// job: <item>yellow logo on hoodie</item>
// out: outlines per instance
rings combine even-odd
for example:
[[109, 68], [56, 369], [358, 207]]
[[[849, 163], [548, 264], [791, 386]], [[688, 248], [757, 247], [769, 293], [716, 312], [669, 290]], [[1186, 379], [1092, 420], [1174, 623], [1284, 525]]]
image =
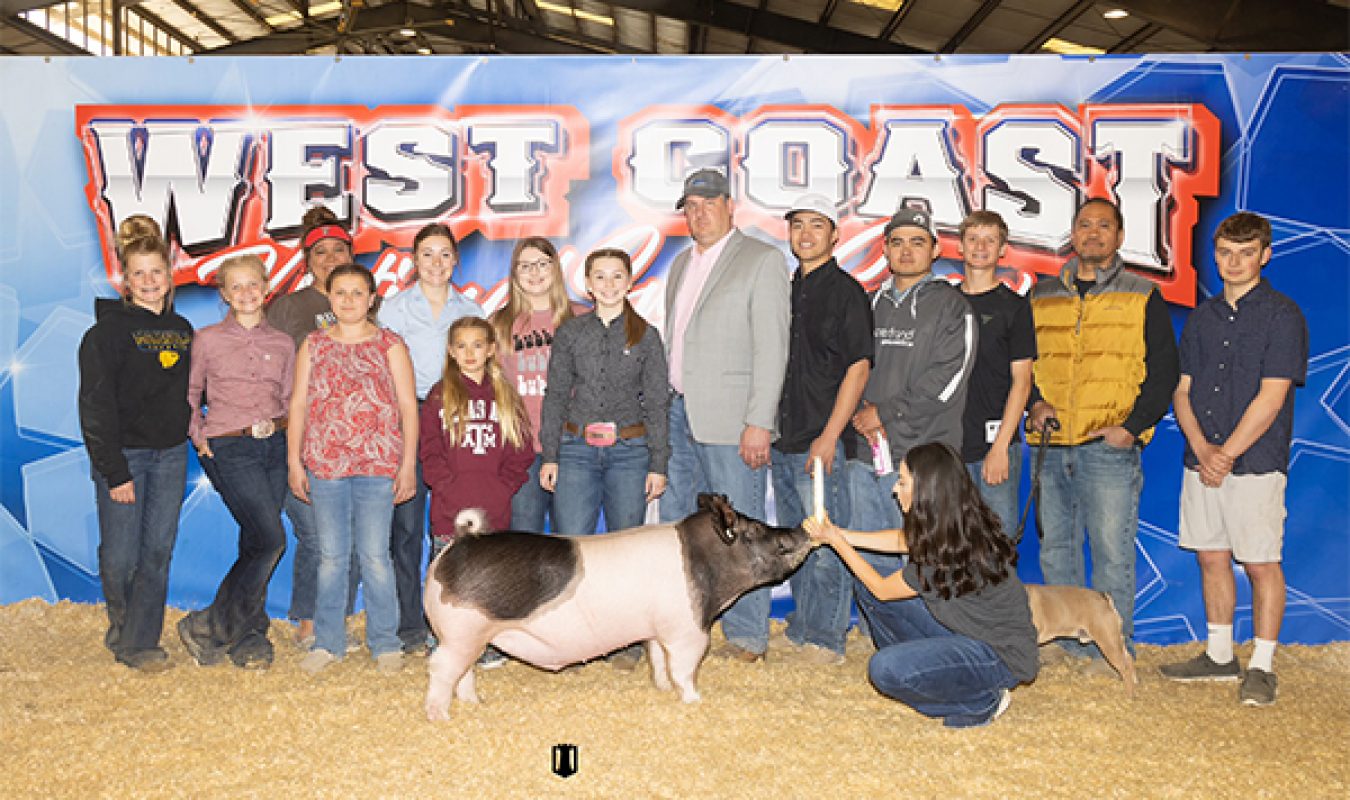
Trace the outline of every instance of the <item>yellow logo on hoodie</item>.
[[180, 357], [178, 352], [169, 350], [171, 351], [161, 351], [158, 355], [159, 361], [163, 369], [170, 369], [177, 363]]

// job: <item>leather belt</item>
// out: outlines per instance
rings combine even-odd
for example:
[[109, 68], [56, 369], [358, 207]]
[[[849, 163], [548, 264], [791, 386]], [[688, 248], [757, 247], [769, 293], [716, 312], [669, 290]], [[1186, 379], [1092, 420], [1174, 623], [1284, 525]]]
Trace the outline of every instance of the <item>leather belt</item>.
[[[628, 439], [637, 438], [646, 435], [645, 423], [637, 423], [617, 430], [617, 435], [619, 439]], [[575, 424], [567, 421], [563, 426], [563, 430], [569, 434], [578, 436], [581, 435], [581, 429]]]
[[215, 434], [208, 438], [227, 437], [247, 437], [259, 439], [265, 439], [278, 432], [284, 431], [287, 427], [289, 417], [283, 416], [261, 422], [247, 428], [233, 430]]

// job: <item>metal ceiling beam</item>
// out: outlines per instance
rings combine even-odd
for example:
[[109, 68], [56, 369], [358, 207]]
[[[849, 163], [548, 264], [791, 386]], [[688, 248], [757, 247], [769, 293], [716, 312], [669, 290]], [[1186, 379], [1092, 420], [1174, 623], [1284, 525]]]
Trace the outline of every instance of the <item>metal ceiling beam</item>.
[[820, 25], [812, 20], [801, 20], [771, 11], [758, 12], [755, 8], [718, 0], [691, 3], [686, 0], [606, 0], [612, 6], [652, 13], [691, 24], [713, 27], [817, 53], [896, 54], [928, 54], [928, 51]]
[[988, 17], [1001, 4], [1002, 0], [985, 0], [951, 39], [940, 48], [940, 52], [946, 54], [954, 53], [957, 49]]
[[1224, 51], [1234, 52], [1251, 51], [1339, 52], [1350, 48], [1350, 9], [1322, 0], [1188, 0], [1182, 3], [1171, 0], [1112, 0], [1113, 4], [1146, 21], [1153, 22]]
[[894, 35], [906, 17], [917, 3], [917, 0], [903, 0], [901, 6], [897, 8], [890, 19], [877, 38], [883, 41], [889, 41]]
[[195, 21], [203, 25], [228, 42], [233, 43], [239, 41], [239, 37], [221, 25], [212, 17], [185, 0], [169, 0], [172, 4], [188, 15]]
[[77, 55], [88, 56], [92, 53], [61, 37], [16, 15], [3, 18], [3, 23], [36, 40], [61, 55]]
[[276, 30], [267, 21], [265, 16], [260, 12], [247, 0], [231, 0], [232, 4], [243, 13], [259, 25], [269, 32]]
[[127, 11], [136, 15], [162, 30], [168, 35], [176, 40], [190, 51], [198, 52], [203, 49], [201, 45], [181, 31], [141, 5], [131, 6], [127, 5]]
[[1080, 17], [1089, 7], [1093, 6], [1096, 0], [1078, 0], [1028, 42], [1019, 49], [1018, 53], [1034, 53], [1039, 51], [1046, 42], [1055, 37]]
[[818, 21], [822, 25], [828, 25], [830, 20], [838, 6], [840, 0], [828, 0], [822, 11]]
[[[486, 12], [469, 7], [442, 5], [438, 10], [418, 5], [388, 4], [362, 11], [355, 27], [345, 34], [329, 29], [312, 26], [290, 31], [280, 30], [273, 34], [206, 51], [212, 55], [276, 55], [301, 53], [320, 47], [335, 45], [350, 37], [364, 37], [409, 26], [427, 34], [470, 46], [492, 45], [500, 53], [568, 54], [613, 53], [616, 48], [607, 40], [599, 40], [562, 31], [536, 33], [529, 29], [529, 22], [512, 17], [498, 18], [495, 26]], [[643, 51], [624, 47], [619, 52], [634, 53]]]
[[1127, 53], [1140, 46], [1154, 35], [1164, 30], [1163, 26], [1156, 23], [1149, 22], [1142, 25], [1134, 32], [1107, 50], [1108, 53]]

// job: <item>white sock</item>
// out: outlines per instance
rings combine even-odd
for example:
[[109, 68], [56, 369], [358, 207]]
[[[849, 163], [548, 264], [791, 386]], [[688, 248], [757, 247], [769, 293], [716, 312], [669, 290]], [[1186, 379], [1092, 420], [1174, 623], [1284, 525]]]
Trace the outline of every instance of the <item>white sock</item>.
[[1211, 660], [1218, 664], [1228, 664], [1234, 659], [1232, 633], [1233, 625], [1217, 625], [1211, 623], [1207, 625], [1208, 633], [1207, 653]]
[[1253, 639], [1254, 648], [1251, 658], [1248, 663], [1248, 669], [1259, 669], [1269, 672], [1273, 672], [1273, 657], [1277, 642], [1258, 638]]

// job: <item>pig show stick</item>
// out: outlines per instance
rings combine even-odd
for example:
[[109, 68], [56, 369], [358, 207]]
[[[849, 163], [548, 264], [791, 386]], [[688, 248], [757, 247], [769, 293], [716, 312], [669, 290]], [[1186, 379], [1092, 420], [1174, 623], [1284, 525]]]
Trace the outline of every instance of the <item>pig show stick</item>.
[[[1018, 527], [1013, 538], [1014, 544], [1020, 543], [1023, 536], [1032, 501], [1036, 502], [1039, 516], [1039, 502], [1041, 483], [1041, 472], [1049, 444], [1051, 433], [1060, 429], [1060, 424], [1056, 417], [1048, 417], [1043, 423], [1040, 430], [1041, 436], [1034, 461], [1030, 493], [1024, 506]], [[1038, 537], [1043, 537], [1043, 532], [1038, 519]]]
[[820, 457], [814, 457], [813, 462], [813, 492], [814, 514], [817, 521], [823, 523], [826, 518], [826, 512], [824, 498], [823, 464]]

